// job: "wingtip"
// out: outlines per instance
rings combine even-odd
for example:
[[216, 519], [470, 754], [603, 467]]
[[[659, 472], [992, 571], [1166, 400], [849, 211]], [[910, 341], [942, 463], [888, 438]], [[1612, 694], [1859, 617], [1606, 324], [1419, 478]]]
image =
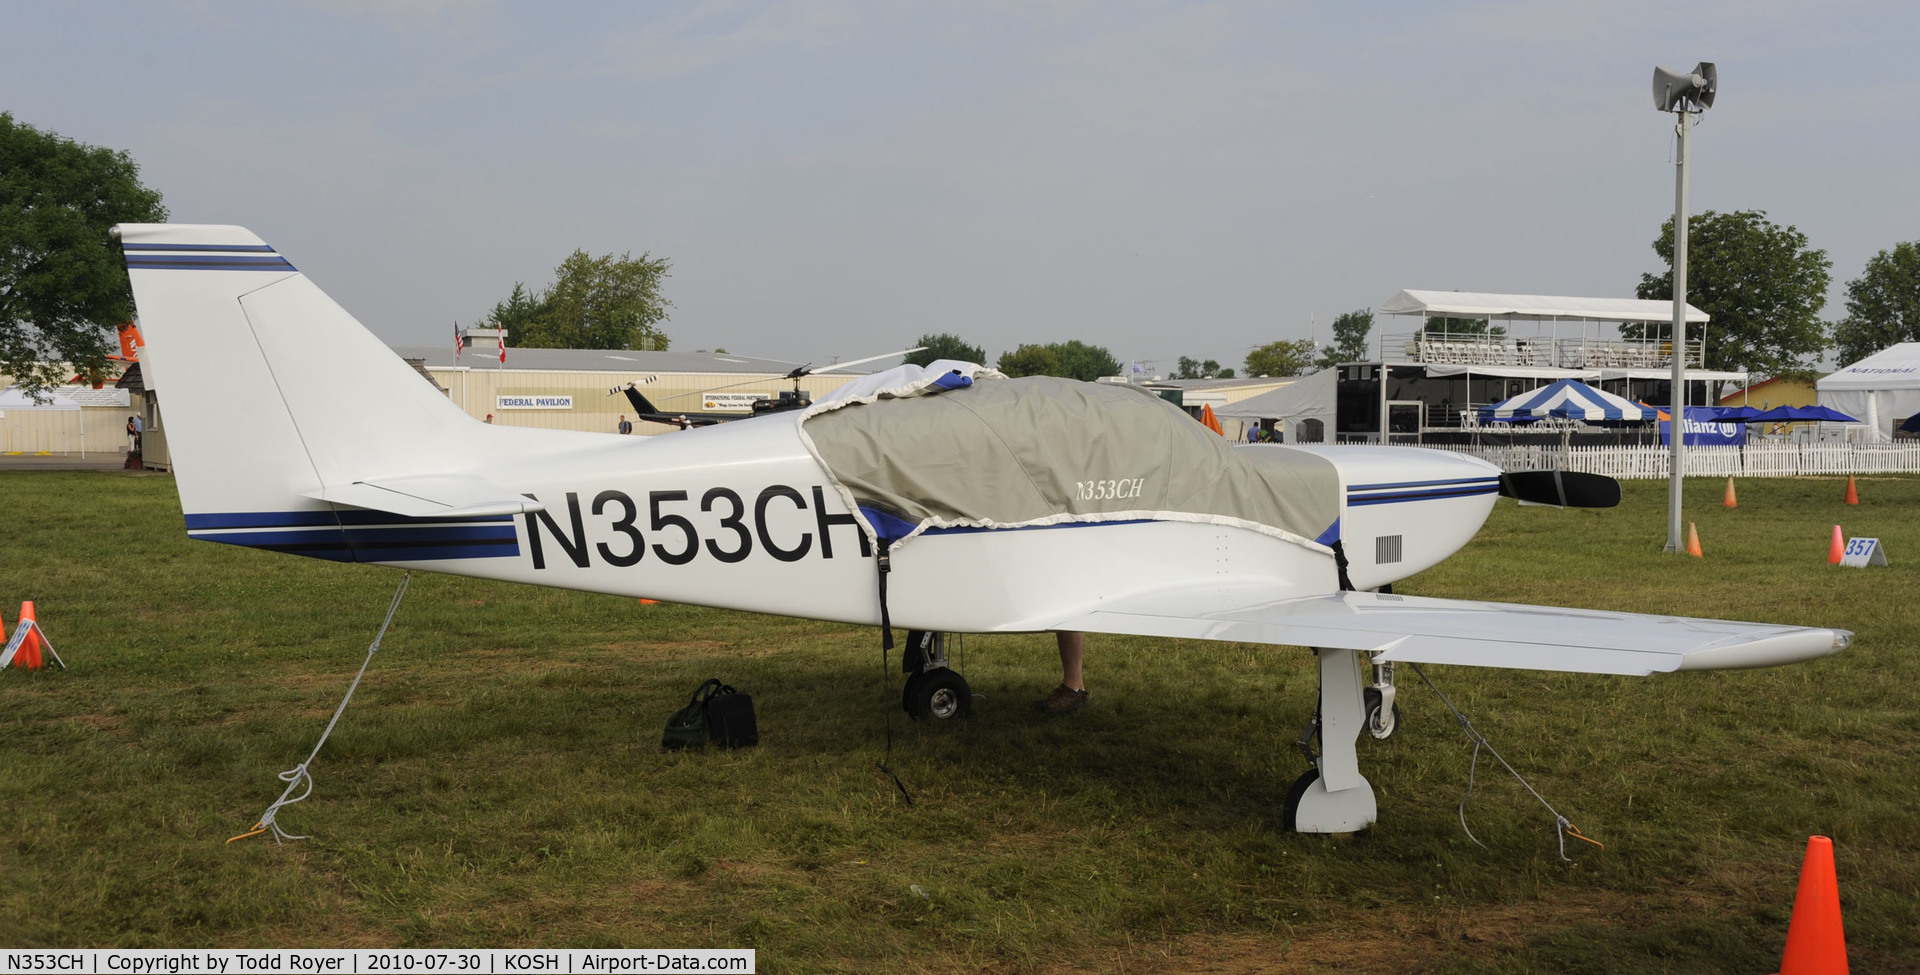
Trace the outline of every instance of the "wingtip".
[[1684, 671], [1759, 668], [1801, 662], [1831, 655], [1849, 647], [1853, 638], [1852, 631], [1808, 628], [1729, 646], [1688, 652], [1677, 669]]

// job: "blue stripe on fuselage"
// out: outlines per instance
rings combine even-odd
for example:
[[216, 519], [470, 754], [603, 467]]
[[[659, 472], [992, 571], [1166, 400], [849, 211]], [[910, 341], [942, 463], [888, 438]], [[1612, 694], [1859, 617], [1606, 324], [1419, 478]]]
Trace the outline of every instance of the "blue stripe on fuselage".
[[1497, 493], [1499, 489], [1499, 479], [1495, 477], [1464, 478], [1352, 485], [1348, 490], [1347, 503], [1349, 507], [1478, 496]]
[[381, 562], [516, 557], [520, 554], [516, 527], [510, 515], [465, 518], [413, 518], [369, 510], [338, 511], [307, 510], [282, 512], [199, 513], [186, 515], [190, 538], [340, 561]]

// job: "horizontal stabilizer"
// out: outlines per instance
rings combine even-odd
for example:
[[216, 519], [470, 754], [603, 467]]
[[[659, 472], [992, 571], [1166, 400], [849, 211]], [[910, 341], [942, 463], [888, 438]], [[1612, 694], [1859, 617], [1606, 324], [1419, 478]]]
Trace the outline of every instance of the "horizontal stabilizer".
[[372, 479], [306, 492], [306, 496], [329, 502], [412, 517], [470, 517], [520, 514], [544, 509], [542, 504], [475, 476], [455, 474], [437, 474]]
[[1621, 491], [1617, 481], [1603, 475], [1552, 470], [1504, 473], [1500, 478], [1500, 494], [1527, 503], [1562, 507], [1595, 508], [1615, 507], [1620, 503]]
[[1679, 670], [1728, 669], [1770, 666], [1826, 656], [1848, 646], [1853, 634], [1842, 630], [1355, 592], [1283, 598], [1250, 590], [1213, 588], [1205, 591], [1179, 590], [1106, 601], [1101, 610], [1052, 623], [1049, 629], [1365, 650], [1375, 654], [1375, 660], [1469, 665], [1552, 671], [1638, 675]]

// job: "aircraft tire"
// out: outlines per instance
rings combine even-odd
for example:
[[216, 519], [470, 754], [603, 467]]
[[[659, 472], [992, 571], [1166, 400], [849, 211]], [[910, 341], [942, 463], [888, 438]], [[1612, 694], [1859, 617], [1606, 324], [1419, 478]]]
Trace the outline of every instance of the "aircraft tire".
[[953, 670], [943, 668], [923, 673], [908, 683], [909, 696], [908, 713], [918, 720], [946, 721], [966, 718], [971, 714], [972, 694], [969, 685], [961, 675]]
[[1400, 726], [1401, 712], [1397, 702], [1392, 706], [1391, 719], [1382, 732], [1378, 719], [1383, 695], [1376, 689], [1370, 687], [1363, 690], [1366, 727], [1374, 739], [1383, 740], [1391, 737]]
[[915, 671], [908, 678], [903, 688], [901, 708], [912, 718], [918, 719], [921, 715], [919, 708], [918, 687], [927, 673], [923, 671]]
[[1319, 779], [1319, 770], [1309, 769], [1296, 779], [1286, 794], [1282, 810], [1282, 828], [1288, 832], [1298, 832], [1298, 818], [1299, 805], [1310, 787]]

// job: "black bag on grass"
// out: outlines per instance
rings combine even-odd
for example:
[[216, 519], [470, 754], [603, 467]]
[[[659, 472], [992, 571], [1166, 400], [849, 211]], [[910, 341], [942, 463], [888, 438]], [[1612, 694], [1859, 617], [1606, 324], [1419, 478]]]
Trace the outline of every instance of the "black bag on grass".
[[703, 746], [710, 741], [723, 748], [754, 746], [758, 740], [757, 725], [751, 697], [714, 678], [702, 683], [693, 694], [688, 705], [675, 713], [668, 721], [662, 736], [662, 747], [672, 750]]
[[688, 705], [673, 714], [665, 726], [661, 743], [662, 747], [671, 750], [704, 746], [709, 738], [707, 706], [710, 700], [723, 686], [718, 679], [708, 679], [695, 691]]
[[758, 741], [757, 725], [751, 695], [738, 692], [729, 685], [721, 685], [706, 701], [706, 725], [713, 743], [723, 748], [748, 747], [756, 745]]

